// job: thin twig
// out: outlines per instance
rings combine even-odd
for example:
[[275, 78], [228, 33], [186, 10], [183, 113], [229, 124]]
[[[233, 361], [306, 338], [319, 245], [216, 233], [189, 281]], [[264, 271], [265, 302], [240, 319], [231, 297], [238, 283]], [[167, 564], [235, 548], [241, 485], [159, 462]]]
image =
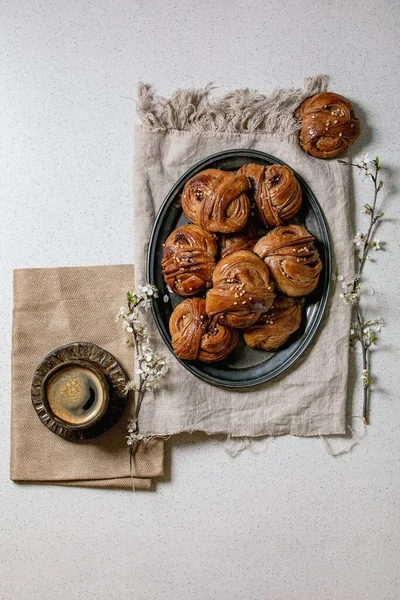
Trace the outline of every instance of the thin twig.
[[366, 326], [370, 325], [371, 321], [363, 324], [362, 311], [360, 305], [360, 299], [359, 295], [360, 285], [364, 269], [371, 247], [372, 234], [375, 230], [374, 226], [383, 213], [376, 215], [376, 206], [378, 194], [383, 184], [382, 180], [378, 181], [378, 174], [380, 170], [379, 158], [372, 161], [375, 167], [375, 173], [369, 173], [366, 160], [363, 160], [361, 164], [347, 163], [344, 161], [338, 161], [347, 164], [356, 167], [365, 171], [365, 174], [371, 178], [374, 184], [374, 195], [372, 205], [365, 205], [366, 211], [370, 216], [370, 222], [367, 232], [363, 241], [363, 245], [361, 254], [356, 250], [358, 261], [358, 270], [351, 284], [350, 295], [354, 308], [357, 321], [358, 339], [361, 345], [362, 353], [363, 381], [363, 405], [362, 418], [364, 423], [368, 425], [369, 402], [371, 378], [369, 374], [369, 348], [373, 340], [367, 339], [364, 334], [364, 330]]

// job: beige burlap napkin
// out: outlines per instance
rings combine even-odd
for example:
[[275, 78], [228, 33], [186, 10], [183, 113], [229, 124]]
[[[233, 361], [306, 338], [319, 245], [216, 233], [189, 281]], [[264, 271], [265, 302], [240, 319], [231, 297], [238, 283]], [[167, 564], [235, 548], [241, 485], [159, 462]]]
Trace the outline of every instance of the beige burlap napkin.
[[[305, 80], [303, 86], [295, 89], [277, 90], [268, 96], [246, 90], [240, 90], [215, 100], [210, 99], [208, 91], [179, 90], [169, 98], [156, 97], [148, 86], [141, 85], [139, 90], [138, 113], [143, 124], [135, 129], [134, 228], [135, 271], [138, 283], [145, 280], [145, 255], [150, 232], [157, 212], [169, 189], [186, 170], [200, 160], [219, 151], [238, 148], [250, 148], [267, 152], [288, 163], [304, 178], [316, 195], [328, 222], [333, 249], [333, 268], [335, 273], [350, 276], [353, 264], [349, 212], [348, 183], [348, 169], [338, 164], [336, 160], [327, 161], [311, 158], [300, 149], [297, 136], [298, 124], [293, 117], [294, 110], [303, 99], [326, 88], [325, 77], [318, 76]], [[170, 355], [171, 370], [166, 385], [159, 390], [153, 402], [147, 402], [141, 413], [141, 427], [149, 433], [168, 434], [198, 430], [210, 433], [226, 433], [235, 436], [254, 436], [287, 434], [310, 436], [344, 433], [347, 389], [350, 309], [340, 298], [334, 282], [327, 311], [318, 334], [309, 350], [284, 374], [264, 385], [243, 391], [231, 391], [206, 384], [189, 373]], [[158, 339], [159, 350], [165, 352], [164, 344], [153, 327], [152, 335]]]
[[[45, 355], [55, 348], [76, 341], [90, 342], [100, 346], [114, 355], [128, 375], [132, 375], [133, 360], [132, 350], [124, 344], [124, 336], [119, 324], [115, 320], [120, 306], [124, 304], [126, 291], [134, 287], [134, 271], [132, 265], [37, 269], [22, 269], [14, 271], [14, 298], [12, 356], [11, 464], [11, 479], [20, 482], [95, 487], [130, 488], [129, 455], [125, 439], [129, 407], [116, 425], [112, 429], [95, 439], [82, 442], [69, 442], [54, 434], [41, 423], [31, 403], [30, 389], [34, 370]], [[163, 440], [153, 440], [147, 447], [139, 446], [134, 463], [135, 489], [150, 489], [152, 478], [163, 476]]]

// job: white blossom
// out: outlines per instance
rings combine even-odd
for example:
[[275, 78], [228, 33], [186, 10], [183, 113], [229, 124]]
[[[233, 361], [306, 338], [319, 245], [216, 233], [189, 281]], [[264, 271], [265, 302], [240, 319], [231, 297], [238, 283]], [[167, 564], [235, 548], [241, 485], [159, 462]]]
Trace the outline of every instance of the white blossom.
[[355, 159], [355, 163], [360, 166], [364, 168], [365, 167], [367, 167], [369, 160], [369, 153], [365, 153], [365, 154], [357, 156]]
[[376, 331], [381, 331], [381, 327], [385, 325], [384, 320], [380, 317], [375, 318], [372, 322], [375, 327]]
[[373, 381], [373, 380], [368, 370], [367, 369], [363, 369], [361, 373], [361, 378], [364, 386], [369, 386]]
[[134, 391], [138, 389], [137, 388], [136, 383], [132, 380], [130, 380], [125, 386], [123, 391], [125, 395], [129, 393], [130, 391]]
[[379, 241], [381, 240], [372, 240], [370, 244], [371, 248], [373, 248], [377, 251], [382, 249], [382, 242]]
[[366, 236], [365, 234], [361, 232], [357, 232], [353, 240], [353, 243], [358, 247], [362, 245], [366, 238]]
[[[148, 310], [154, 299], [158, 297], [158, 291], [155, 286], [147, 284], [143, 286], [138, 286], [137, 290], [127, 292], [128, 306], [120, 308], [117, 318], [124, 330], [129, 334], [127, 343], [136, 347], [137, 352], [136, 357], [136, 366], [134, 373], [136, 380], [129, 381], [124, 388], [125, 395], [131, 391], [135, 393], [135, 406], [139, 406], [145, 392], [149, 390], [154, 390], [159, 387], [162, 379], [168, 372], [168, 366], [165, 357], [159, 356], [151, 346], [147, 329], [141, 320], [141, 310]], [[128, 425], [127, 445], [132, 446], [145, 439], [138, 431], [138, 425], [137, 421], [138, 411]]]

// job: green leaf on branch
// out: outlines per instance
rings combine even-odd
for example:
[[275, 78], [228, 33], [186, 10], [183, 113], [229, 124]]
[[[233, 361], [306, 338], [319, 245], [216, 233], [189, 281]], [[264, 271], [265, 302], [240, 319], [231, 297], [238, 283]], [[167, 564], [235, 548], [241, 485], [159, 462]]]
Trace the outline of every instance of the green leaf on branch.
[[371, 161], [376, 167], [376, 168], [379, 172], [380, 168], [380, 164], [379, 157], [376, 157], [375, 159]]

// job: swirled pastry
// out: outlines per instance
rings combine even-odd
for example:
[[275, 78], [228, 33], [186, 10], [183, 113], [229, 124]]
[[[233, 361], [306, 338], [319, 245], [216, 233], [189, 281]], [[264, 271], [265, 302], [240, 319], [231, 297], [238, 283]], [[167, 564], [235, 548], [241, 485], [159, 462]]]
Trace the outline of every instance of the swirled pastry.
[[202, 337], [197, 358], [203, 362], [210, 363], [222, 360], [228, 356], [233, 351], [237, 344], [239, 335], [237, 331], [218, 322], [215, 318], [210, 320]]
[[172, 344], [175, 354], [182, 359], [191, 360], [197, 359], [209, 363], [221, 360], [230, 354], [238, 342], [238, 332], [227, 327], [208, 317], [205, 311], [205, 300], [200, 298], [192, 298], [183, 301], [177, 305], [170, 317], [169, 326]]
[[230, 327], [243, 328], [250, 326], [258, 319], [261, 314], [269, 309], [274, 299], [274, 287], [271, 281], [268, 269], [261, 259], [251, 251], [241, 250], [230, 254], [218, 262], [213, 274], [212, 280], [213, 286], [207, 293], [206, 300], [206, 312], [211, 317], [215, 317], [217, 321]]
[[360, 133], [360, 122], [355, 116], [350, 102], [342, 96], [331, 92], [324, 92], [305, 99], [296, 110], [295, 117], [301, 121], [301, 127], [299, 137], [300, 145], [305, 152], [315, 157], [326, 159], [336, 157], [346, 150], [358, 137]]
[[183, 296], [190, 296], [199, 292], [203, 289], [211, 286], [211, 276], [216, 264], [217, 246], [214, 236], [196, 225], [188, 224], [180, 227], [173, 231], [167, 239], [164, 245], [163, 254], [161, 265], [164, 279], [172, 291]]
[[289, 167], [276, 164], [266, 167], [255, 164], [247, 164], [240, 168], [238, 173], [244, 175], [249, 179], [253, 192], [255, 209], [258, 217], [263, 224], [272, 227], [278, 226], [291, 219], [296, 215], [300, 208], [302, 203], [302, 194], [300, 184]]
[[298, 300], [284, 295], [280, 295], [275, 298], [272, 306], [268, 312], [261, 315], [257, 322], [249, 328], [244, 331], [244, 339], [247, 345], [253, 348], [260, 348], [268, 351], [275, 350], [285, 344], [291, 334], [298, 330], [301, 324], [302, 316], [301, 306]]
[[288, 225], [277, 227], [269, 232], [257, 242], [253, 251], [263, 260], [268, 267], [278, 290], [290, 296], [299, 297], [311, 293], [317, 286], [322, 265], [318, 252], [314, 244], [314, 237], [308, 233], [306, 229], [298, 225]]
[[252, 250], [259, 237], [256, 229], [252, 224], [248, 224], [243, 230], [237, 233], [228, 235], [223, 234], [220, 236], [221, 258], [223, 258], [234, 252], [241, 250]]
[[190, 221], [200, 226], [207, 231], [211, 232], [230, 233], [238, 232], [246, 225], [250, 209], [250, 202], [246, 193], [250, 186], [245, 176], [231, 172], [227, 172], [214, 169], [208, 169], [197, 174], [186, 183], [183, 190], [181, 199], [183, 212]]

